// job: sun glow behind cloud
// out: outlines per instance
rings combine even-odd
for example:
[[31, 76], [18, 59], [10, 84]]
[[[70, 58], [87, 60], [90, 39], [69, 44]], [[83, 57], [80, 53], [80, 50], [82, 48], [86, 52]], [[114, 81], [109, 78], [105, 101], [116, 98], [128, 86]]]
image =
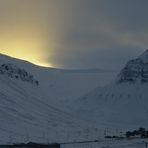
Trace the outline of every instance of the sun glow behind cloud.
[[109, 68], [115, 65], [121, 67], [120, 63], [129, 59], [131, 55], [139, 53], [143, 49], [148, 47], [148, 22], [147, 15], [148, 11], [147, 7], [148, 1], [146, 0], [141, 1], [135, 0], [134, 3], [128, 0], [113, 0], [114, 2], [106, 0], [30, 0], [0, 0], [0, 52], [11, 56], [29, 61], [39, 65], [64, 68], [78, 68], [103, 67]]
[[[53, 67], [53, 65], [49, 63], [50, 62], [46, 60], [46, 57], [44, 52], [43, 52], [38, 48], [34, 45], [17, 42], [10, 42], [8, 41], [7, 43], [3, 41], [3, 44], [0, 43], [0, 53], [5, 54], [9, 56], [14, 57], [20, 59], [21, 59], [34, 63], [34, 64], [46, 67]], [[5, 43], [7, 44], [4, 44]]]
[[25, 60], [37, 65], [45, 67], [53, 67], [53, 65], [47, 62], [43, 62], [45, 61], [40, 58], [42, 57], [37, 56], [32, 54], [32, 52], [25, 52], [27, 53], [23, 52], [22, 53], [18, 52], [15, 52], [11, 53], [11, 50], [6, 50], [5, 48], [5, 51], [1, 50], [0, 50], [2, 54], [3, 54], [13, 57], [20, 59]]
[[[48, 45], [48, 47], [47, 48], [46, 38], [44, 35], [44, 30], [42, 35], [40, 32], [39, 34], [36, 28], [35, 30], [35, 27], [30, 26], [30, 28], [17, 26], [17, 30], [16, 28], [6, 27], [3, 34], [0, 38], [0, 53], [17, 58], [21, 59], [26, 60], [33, 63], [37, 65], [48, 67], [53, 67], [53, 65], [49, 63], [49, 59], [50, 53], [48, 49], [48, 53], [47, 55], [46, 48], [50, 49], [49, 48], [53, 49], [54, 48], [52, 44]], [[11, 30], [13, 31], [10, 31]], [[50, 43], [50, 40], [49, 41]]]
[[31, 0], [33, 1], [28, 0], [24, 1], [25, 0], [15, 0], [11, 1], [7, 0], [2, 0], [4, 1], [0, 1], [0, 21], [0, 53], [10, 56], [28, 61], [41, 66], [50, 67], [54, 67], [54, 64], [50, 62], [50, 55], [51, 57], [50, 51], [52, 54], [55, 47], [55, 41], [54, 43], [55, 34], [54, 30], [57, 32], [57, 29], [54, 29], [53, 25], [55, 24], [49, 23], [54, 21], [47, 20], [52, 18], [47, 15], [44, 14], [48, 14], [48, 7], [46, 8], [47, 3], [42, 3], [42, 1], [38, 0]]
[[52, 65], [49, 61], [50, 55], [50, 50], [51, 48], [51, 52], [54, 48], [53, 41], [53, 38], [48, 37], [48, 41], [47, 42], [47, 37], [44, 29], [42, 29], [42, 32], [38, 31], [40, 28], [37, 27], [37, 28], [32, 25], [32, 24], [28, 27], [17, 26], [17, 24], [16, 23], [17, 28], [13, 27], [12, 28], [8, 26], [5, 27], [3, 34], [0, 38], [0, 53], [17, 58], [21, 59], [26, 60], [35, 64], [38, 65], [46, 67], [53, 67], [53, 63]]

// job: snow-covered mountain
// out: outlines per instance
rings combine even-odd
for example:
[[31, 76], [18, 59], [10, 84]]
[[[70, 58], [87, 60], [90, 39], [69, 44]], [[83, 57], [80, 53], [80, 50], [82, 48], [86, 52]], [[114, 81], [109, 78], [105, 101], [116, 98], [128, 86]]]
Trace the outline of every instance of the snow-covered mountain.
[[142, 83], [148, 82], [148, 50], [146, 50], [142, 55], [137, 58], [133, 60], [130, 60], [120, 73], [118, 76], [118, 80], [116, 80], [120, 83], [126, 82], [135, 83], [138, 81], [140, 81]]
[[0, 138], [1, 136], [0, 143], [12, 142], [39, 141], [43, 142], [44, 141], [52, 142], [57, 141], [61, 138], [65, 139], [70, 137], [68, 133], [80, 132], [84, 130], [90, 126], [83, 121], [78, 120], [78, 119], [69, 113], [67, 111], [64, 107], [60, 105], [60, 100], [67, 99], [73, 99], [87, 92], [95, 87], [100, 83], [101, 85], [106, 83], [108, 81], [101, 81], [108, 77], [108, 80], [112, 78], [115, 72], [108, 71], [92, 70], [64, 70], [49, 68], [40, 67], [32, 64], [28, 62], [12, 58], [4, 55], [0, 55]]
[[0, 65], [5, 64], [12, 64], [17, 67], [23, 69], [29, 73], [34, 76], [35, 79], [39, 81], [40, 85], [40, 89], [45, 93], [43, 94], [47, 94], [49, 98], [55, 100], [70, 99], [74, 99], [85, 94], [99, 85], [99, 86], [103, 86], [109, 83], [115, 76], [117, 72], [115, 71], [111, 71], [96, 69], [90, 69], [82, 70], [84, 69], [74, 70], [68, 70], [51, 68], [47, 68], [34, 65], [26, 61], [24, 61], [16, 59], [0, 54]]
[[90, 121], [96, 122], [97, 125], [104, 125], [107, 127], [112, 127], [118, 128], [116, 127], [124, 128], [129, 127], [127, 128], [142, 127], [148, 127], [148, 118], [147, 120], [148, 112], [148, 51], [147, 49], [144, 53], [137, 58], [133, 60], [130, 60], [117, 76], [117, 77], [113, 82], [106, 86], [101, 88], [99, 87], [95, 89], [86, 95], [82, 97], [75, 102], [78, 105], [75, 105], [76, 115], [81, 114], [80, 116], [85, 119], [92, 120]]

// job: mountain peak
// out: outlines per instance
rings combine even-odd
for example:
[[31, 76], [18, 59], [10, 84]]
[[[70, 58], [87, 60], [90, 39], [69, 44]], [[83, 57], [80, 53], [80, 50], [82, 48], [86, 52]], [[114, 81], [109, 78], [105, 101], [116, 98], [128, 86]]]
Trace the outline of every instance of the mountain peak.
[[144, 63], [148, 63], [148, 49], [146, 49], [144, 53], [142, 53], [139, 57], [142, 61]]
[[134, 82], [139, 81], [143, 83], [144, 82], [148, 82], [148, 48], [146, 51], [137, 58], [129, 61], [129, 63], [128, 61], [125, 67], [124, 67], [118, 76], [118, 82]]

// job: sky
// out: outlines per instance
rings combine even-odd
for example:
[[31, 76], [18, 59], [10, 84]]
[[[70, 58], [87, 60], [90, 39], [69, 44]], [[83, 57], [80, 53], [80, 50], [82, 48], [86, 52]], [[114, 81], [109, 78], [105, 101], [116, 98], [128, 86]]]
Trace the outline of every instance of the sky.
[[92, 68], [115, 69], [120, 69], [129, 60], [141, 54], [144, 50], [148, 48], [148, 8], [147, 10], [148, 0], [0, 0], [0, 53], [6, 54], [17, 58], [24, 59], [39, 65], [61, 68], [77, 69], [78, 68]]

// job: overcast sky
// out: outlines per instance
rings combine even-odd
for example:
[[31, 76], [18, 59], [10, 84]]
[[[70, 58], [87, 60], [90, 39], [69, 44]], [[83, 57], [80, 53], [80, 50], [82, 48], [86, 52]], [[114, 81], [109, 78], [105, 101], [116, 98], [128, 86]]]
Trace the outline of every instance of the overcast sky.
[[0, 52], [8, 54], [17, 57], [26, 59], [38, 64], [42, 63], [51, 65], [55, 67], [66, 68], [96, 68], [115, 69], [119, 69], [130, 59], [142, 53], [146, 49], [148, 48], [148, 0], [0, 0]]

